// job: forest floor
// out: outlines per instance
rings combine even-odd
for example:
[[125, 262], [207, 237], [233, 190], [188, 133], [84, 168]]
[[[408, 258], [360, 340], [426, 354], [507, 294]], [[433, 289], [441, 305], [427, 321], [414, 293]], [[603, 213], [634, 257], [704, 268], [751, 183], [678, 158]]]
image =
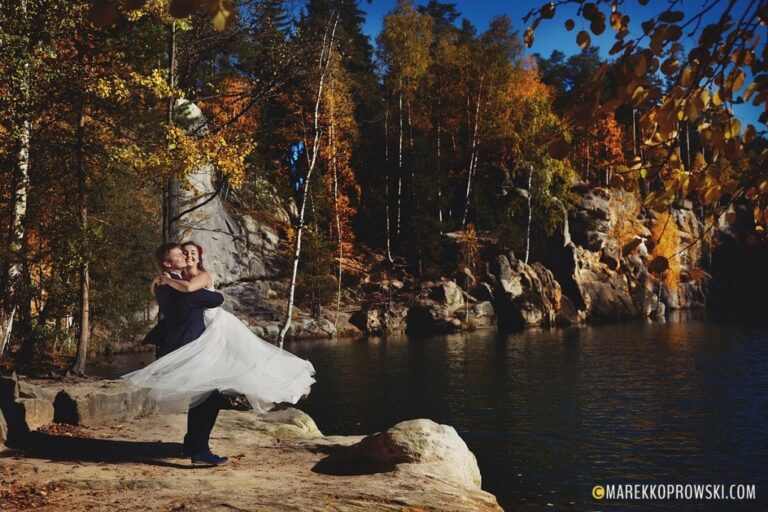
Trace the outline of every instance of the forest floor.
[[390, 470], [379, 470], [350, 463], [343, 454], [348, 446], [360, 440], [361, 436], [325, 436], [311, 437], [281, 436], [278, 431], [266, 429], [255, 413], [227, 410], [221, 412], [211, 439], [213, 452], [229, 456], [231, 461], [219, 467], [196, 467], [180, 455], [186, 420], [186, 414], [154, 415], [107, 425], [85, 427], [53, 424], [33, 432], [22, 446], [0, 452], [0, 510], [78, 511], [83, 510], [146, 511], [243, 510], [265, 511], [450, 510], [501, 510], [492, 495], [420, 469], [418, 464], [401, 464]]

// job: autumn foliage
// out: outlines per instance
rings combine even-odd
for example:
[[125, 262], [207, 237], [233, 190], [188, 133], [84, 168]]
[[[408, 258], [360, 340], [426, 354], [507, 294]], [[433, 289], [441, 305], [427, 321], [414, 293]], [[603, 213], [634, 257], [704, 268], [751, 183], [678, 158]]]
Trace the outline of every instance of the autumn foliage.
[[680, 250], [680, 238], [678, 230], [679, 229], [673, 215], [668, 212], [663, 212], [657, 216], [652, 225], [652, 235], [653, 247], [651, 253], [651, 258], [660, 257], [665, 258], [669, 266], [665, 271], [661, 272], [661, 279], [668, 288], [672, 290], [676, 289], [680, 285], [681, 267], [678, 251]]

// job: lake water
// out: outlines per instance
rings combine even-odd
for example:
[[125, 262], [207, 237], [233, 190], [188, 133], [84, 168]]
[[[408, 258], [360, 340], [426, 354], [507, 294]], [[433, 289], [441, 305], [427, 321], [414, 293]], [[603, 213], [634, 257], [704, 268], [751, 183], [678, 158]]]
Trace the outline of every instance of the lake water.
[[[752, 327], [689, 319], [681, 322], [624, 324], [550, 330], [531, 330], [506, 336], [488, 332], [423, 338], [393, 337], [383, 339], [295, 342], [285, 347], [315, 364], [318, 380], [309, 399], [300, 405], [326, 434], [365, 434], [379, 431], [405, 419], [426, 418], [454, 426], [478, 459], [485, 489], [495, 494], [506, 510], [768, 510], [768, 328]], [[593, 485], [630, 484], [756, 484], [756, 501], [596, 501], [590, 496]], [[92, 369], [93, 374], [111, 375], [137, 367], [148, 355], [116, 356], [110, 366]]]

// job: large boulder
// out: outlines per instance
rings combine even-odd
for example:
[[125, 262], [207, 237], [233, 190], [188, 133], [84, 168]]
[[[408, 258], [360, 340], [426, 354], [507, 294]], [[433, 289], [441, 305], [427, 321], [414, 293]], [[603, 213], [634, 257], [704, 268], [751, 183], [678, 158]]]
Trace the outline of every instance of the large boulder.
[[352, 314], [349, 321], [363, 332], [371, 335], [382, 334], [384, 330], [384, 325], [380, 311], [376, 308], [371, 308], [369, 309], [360, 310]]
[[472, 309], [472, 315], [471, 320], [476, 328], [487, 328], [494, 327], [497, 321], [496, 316], [496, 311], [491, 301], [483, 301], [474, 305]]
[[580, 197], [579, 201], [570, 216], [570, 232], [574, 243], [592, 251], [600, 251], [604, 246], [609, 232], [612, 219], [611, 193], [609, 189], [599, 187], [585, 191]]
[[271, 434], [277, 437], [293, 437], [308, 438], [319, 437], [323, 435], [312, 418], [302, 411], [294, 408], [286, 408], [286, 409], [268, 412], [260, 418], [264, 422], [273, 428], [267, 428]]
[[354, 448], [360, 455], [377, 464], [384, 466], [393, 466], [399, 464], [419, 464], [429, 472], [455, 481], [467, 487], [479, 489], [481, 485], [481, 476], [475, 457], [453, 427], [436, 423], [428, 419], [416, 419], [399, 423], [386, 431], [363, 438]]
[[431, 288], [431, 297], [436, 301], [450, 308], [454, 308], [463, 305], [465, 299], [464, 292], [455, 281], [449, 280], [443, 280]]
[[515, 330], [531, 326], [554, 326], [557, 321], [562, 295], [561, 288], [551, 272], [539, 263], [529, 265], [517, 259], [513, 255], [507, 256], [502, 254], [496, 258], [489, 277], [494, 289], [495, 310], [499, 327], [506, 330]]
[[462, 329], [462, 321], [454, 316], [456, 309], [433, 300], [427, 299], [416, 300], [409, 308], [406, 316], [407, 332], [415, 334], [434, 334], [456, 332]]

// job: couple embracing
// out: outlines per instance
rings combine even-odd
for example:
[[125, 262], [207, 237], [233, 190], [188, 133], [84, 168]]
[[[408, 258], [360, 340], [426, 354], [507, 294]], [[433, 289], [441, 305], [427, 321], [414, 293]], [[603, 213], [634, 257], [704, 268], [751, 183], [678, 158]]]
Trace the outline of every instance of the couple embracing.
[[188, 409], [187, 433], [184, 437], [183, 456], [190, 457], [193, 464], [218, 465], [226, 462], [228, 458], [211, 453], [209, 438], [221, 407], [222, 395], [244, 394], [256, 411], [265, 412], [277, 403], [286, 402], [295, 403], [307, 393], [314, 382], [314, 369], [311, 363], [277, 347], [257, 336], [233, 315], [222, 309], [223, 295], [214, 289], [211, 276], [204, 268], [202, 261], [203, 248], [192, 241], [181, 244], [171, 243], [163, 244], [156, 252], [156, 259], [163, 273], [152, 282], [152, 290], [157, 300], [162, 319], [147, 337], [146, 342], [158, 344], [158, 359], [144, 368], [123, 377], [138, 387], [148, 389], [152, 398], [175, 409]]

